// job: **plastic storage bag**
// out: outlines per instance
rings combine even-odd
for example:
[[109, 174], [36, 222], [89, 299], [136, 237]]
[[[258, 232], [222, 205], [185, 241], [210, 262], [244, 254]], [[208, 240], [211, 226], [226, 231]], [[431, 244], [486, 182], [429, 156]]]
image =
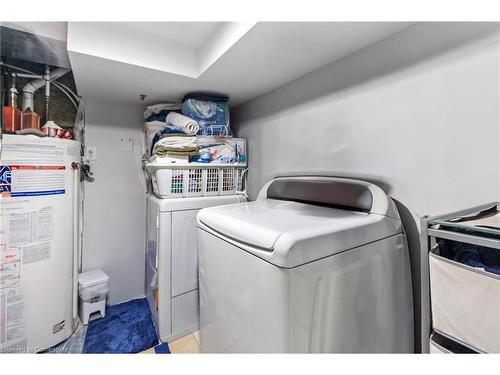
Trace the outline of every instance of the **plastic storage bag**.
[[200, 126], [199, 135], [228, 136], [232, 135], [229, 124], [229, 111], [228, 98], [224, 97], [201, 95], [188, 95], [184, 97], [182, 105], [182, 113], [187, 116], [197, 121]]

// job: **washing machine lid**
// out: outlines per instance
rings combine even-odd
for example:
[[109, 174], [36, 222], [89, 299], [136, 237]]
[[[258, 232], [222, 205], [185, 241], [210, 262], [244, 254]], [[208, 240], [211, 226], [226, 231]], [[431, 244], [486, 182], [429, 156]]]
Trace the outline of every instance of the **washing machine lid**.
[[228, 206], [213, 207], [201, 210], [198, 215], [198, 226], [227, 241], [276, 265], [287, 268], [291, 268], [403, 232], [400, 220], [379, 214], [309, 204], [287, 200], [271, 199], [260, 199], [254, 202]]

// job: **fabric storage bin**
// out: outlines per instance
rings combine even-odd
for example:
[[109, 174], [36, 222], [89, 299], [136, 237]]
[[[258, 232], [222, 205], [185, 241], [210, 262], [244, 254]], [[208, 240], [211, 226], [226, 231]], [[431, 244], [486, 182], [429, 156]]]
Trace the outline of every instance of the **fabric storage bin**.
[[450, 250], [457, 242], [440, 240], [440, 246], [436, 245], [429, 254], [431, 300], [432, 318], [434, 330], [456, 339], [479, 351], [489, 353], [500, 353], [500, 276], [494, 274], [485, 270], [460, 263], [452, 259], [448, 259]]

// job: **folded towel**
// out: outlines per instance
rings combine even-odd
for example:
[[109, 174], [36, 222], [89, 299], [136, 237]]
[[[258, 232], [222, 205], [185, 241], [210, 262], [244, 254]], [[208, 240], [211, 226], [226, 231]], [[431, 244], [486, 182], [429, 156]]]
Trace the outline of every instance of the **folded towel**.
[[198, 155], [198, 147], [196, 143], [195, 137], [191, 137], [181, 136], [172, 135], [161, 139], [156, 143], [153, 149], [153, 154], [158, 155], [167, 155], [170, 151], [170, 155], [173, 151], [176, 154], [182, 153], [181, 154]]
[[155, 146], [155, 148], [160, 146], [180, 149], [189, 148], [198, 148], [195, 137], [191, 137], [180, 134], [173, 134], [159, 140]]
[[160, 131], [166, 126], [165, 122], [157, 121], [151, 121], [153, 122], [148, 122], [144, 123], [144, 128], [146, 136], [147, 146], [148, 151], [152, 151], [154, 144], [157, 140], [155, 142], [155, 135]]
[[166, 123], [174, 126], [181, 129], [188, 135], [194, 135], [198, 132], [199, 128], [198, 123], [194, 120], [188, 117], [178, 113], [174, 112], [170, 112], [166, 118]]
[[155, 133], [151, 141], [150, 146], [149, 148], [152, 152], [155, 145], [159, 140], [165, 137], [174, 135], [177, 136], [186, 136], [188, 135], [184, 133], [182, 129], [169, 125], [165, 125], [165, 123], [161, 123], [163, 124], [163, 128]]
[[154, 120], [156, 121], [146, 122], [144, 123], [144, 127], [146, 131], [156, 132], [162, 129], [166, 126], [166, 123], [162, 121], [158, 121]]
[[161, 156], [182, 156], [195, 157], [199, 156], [199, 151], [171, 151], [167, 150], [163, 155], [158, 155]]

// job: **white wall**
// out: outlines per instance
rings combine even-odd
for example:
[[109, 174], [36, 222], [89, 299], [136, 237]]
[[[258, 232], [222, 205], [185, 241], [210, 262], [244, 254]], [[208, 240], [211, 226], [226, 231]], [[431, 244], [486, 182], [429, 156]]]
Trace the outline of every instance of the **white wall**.
[[[141, 179], [142, 133], [141, 129], [143, 105], [136, 106], [92, 101], [87, 98], [85, 143], [87, 147], [96, 147], [97, 159], [90, 164], [96, 181], [85, 183], [83, 267], [84, 271], [96, 268], [103, 269], [110, 277], [110, 302], [114, 304], [143, 296], [144, 292], [145, 193], [145, 188]], [[128, 151], [122, 140], [126, 141], [131, 138], [134, 142], [134, 151]]]
[[500, 144], [499, 140], [500, 110], [500, 44], [497, 25], [468, 23], [456, 24], [436, 23], [432, 24], [418, 24], [361, 51], [285, 85], [270, 93], [233, 110], [232, 119], [237, 135], [248, 139], [250, 168], [249, 189], [251, 197], [255, 198], [261, 186], [276, 175], [319, 174], [355, 177], [374, 181], [409, 210], [407, 228], [410, 234], [412, 264], [416, 309], [420, 310], [420, 258], [418, 238], [418, 219], [425, 214], [435, 215], [500, 199]]
[[497, 198], [499, 185], [498, 152], [500, 81], [500, 43], [497, 35], [422, 60], [415, 56], [413, 61], [400, 63], [407, 58], [407, 49], [414, 54], [421, 47], [429, 48], [459, 31], [462, 26], [444, 27], [437, 25], [417, 25], [384, 41], [292, 82], [258, 99], [238, 107], [233, 111], [232, 123], [239, 136], [248, 138], [251, 168], [250, 175], [250, 193], [254, 198], [263, 183], [277, 174], [300, 173], [332, 173], [357, 176], [380, 181], [391, 195], [406, 204], [415, 215], [436, 214]]

